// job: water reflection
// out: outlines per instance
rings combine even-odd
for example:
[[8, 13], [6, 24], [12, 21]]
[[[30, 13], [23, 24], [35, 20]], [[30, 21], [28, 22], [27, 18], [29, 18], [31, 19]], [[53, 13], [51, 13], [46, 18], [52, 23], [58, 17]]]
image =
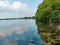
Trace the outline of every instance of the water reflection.
[[46, 23], [42, 23], [38, 21], [36, 23], [38, 27], [38, 32], [40, 36], [43, 40], [44, 45], [60, 45], [60, 25], [56, 23], [57, 24], [51, 23], [52, 24], [48, 23], [50, 24]]
[[43, 45], [42, 40], [38, 35], [37, 26], [35, 24], [35, 20], [0, 20], [0, 45]]

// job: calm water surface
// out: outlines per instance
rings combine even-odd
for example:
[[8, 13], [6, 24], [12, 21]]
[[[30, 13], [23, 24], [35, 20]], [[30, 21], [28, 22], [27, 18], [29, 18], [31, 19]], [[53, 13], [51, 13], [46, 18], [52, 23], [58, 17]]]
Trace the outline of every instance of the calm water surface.
[[42, 42], [42, 39], [38, 36], [38, 32], [36, 24], [35, 25], [35, 20], [29, 19], [31, 20], [27, 19], [28, 20], [21, 19], [23, 20], [0, 20], [0, 45], [44, 45], [40, 42]]

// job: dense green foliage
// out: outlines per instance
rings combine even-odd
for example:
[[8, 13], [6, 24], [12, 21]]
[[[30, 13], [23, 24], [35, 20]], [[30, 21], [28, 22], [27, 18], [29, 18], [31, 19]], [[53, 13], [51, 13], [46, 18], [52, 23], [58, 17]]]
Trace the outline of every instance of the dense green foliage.
[[44, 0], [38, 7], [37, 11], [35, 17], [36, 15], [36, 20], [40, 21], [41, 22], [56, 22], [60, 20], [60, 0]]

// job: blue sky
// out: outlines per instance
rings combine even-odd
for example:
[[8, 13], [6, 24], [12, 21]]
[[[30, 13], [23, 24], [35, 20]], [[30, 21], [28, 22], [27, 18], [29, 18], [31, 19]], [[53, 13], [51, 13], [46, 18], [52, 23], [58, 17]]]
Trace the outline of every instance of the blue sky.
[[42, 3], [43, 0], [0, 0], [0, 18], [6, 18], [19, 17], [23, 17], [30, 16], [34, 16], [36, 11], [39, 4]]

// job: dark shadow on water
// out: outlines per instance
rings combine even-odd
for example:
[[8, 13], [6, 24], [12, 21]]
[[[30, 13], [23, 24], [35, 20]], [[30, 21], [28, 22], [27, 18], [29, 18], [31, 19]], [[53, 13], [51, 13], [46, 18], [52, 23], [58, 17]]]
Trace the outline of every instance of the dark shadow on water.
[[60, 24], [58, 23], [44, 23], [37, 21], [36, 20], [36, 24], [38, 28], [38, 33], [43, 40], [44, 45], [60, 45]]

